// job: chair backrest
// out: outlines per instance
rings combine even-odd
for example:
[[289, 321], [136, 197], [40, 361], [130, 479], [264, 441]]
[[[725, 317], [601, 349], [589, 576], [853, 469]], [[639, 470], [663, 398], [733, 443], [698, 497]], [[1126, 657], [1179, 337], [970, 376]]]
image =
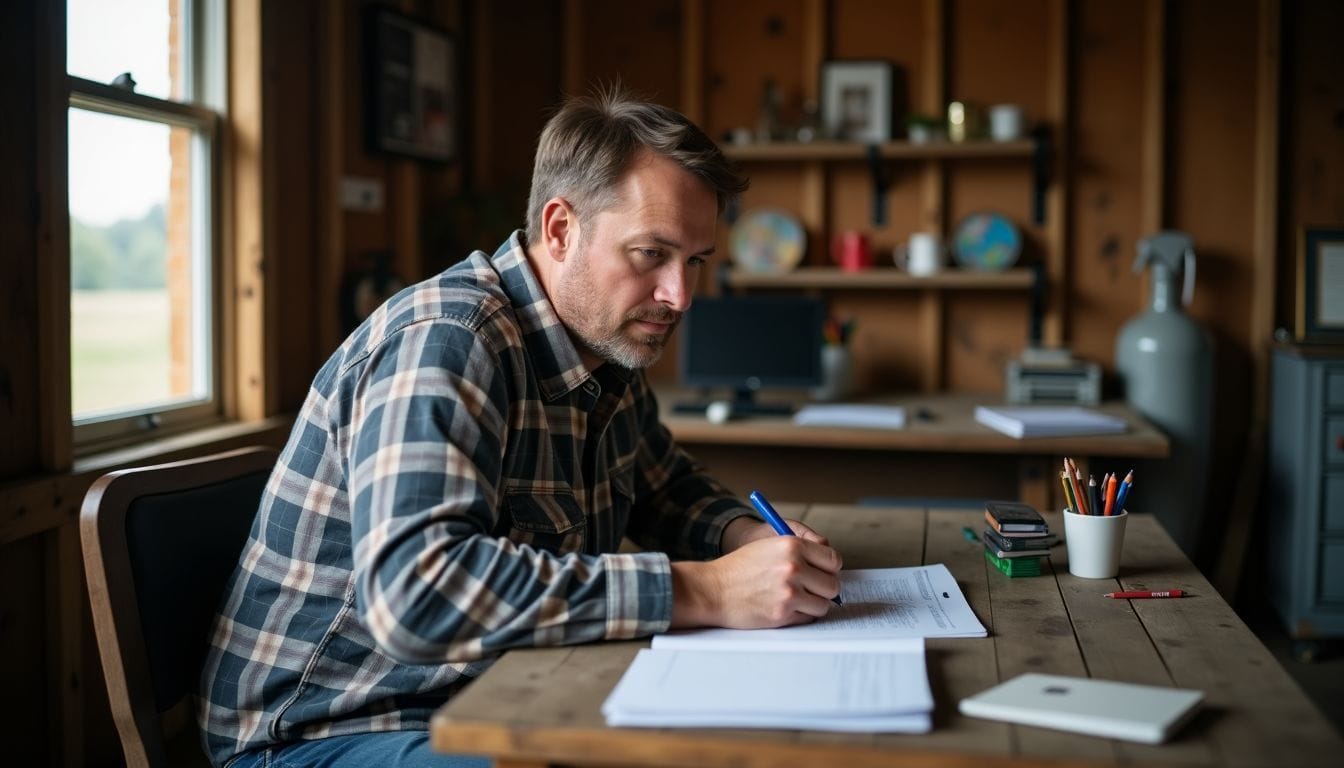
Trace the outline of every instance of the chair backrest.
[[113, 716], [129, 766], [166, 766], [168, 754], [161, 717], [197, 691], [212, 621], [241, 554], [277, 453], [271, 448], [246, 448], [201, 458], [113, 472], [98, 479], [85, 496], [80, 515], [80, 535], [94, 627]]

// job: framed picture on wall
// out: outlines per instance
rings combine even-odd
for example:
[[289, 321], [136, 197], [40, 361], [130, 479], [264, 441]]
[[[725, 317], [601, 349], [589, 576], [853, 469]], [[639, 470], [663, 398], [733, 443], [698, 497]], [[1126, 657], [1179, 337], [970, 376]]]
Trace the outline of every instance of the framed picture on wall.
[[821, 76], [822, 100], [821, 109], [823, 126], [827, 135], [833, 139], [876, 143], [891, 140], [895, 105], [895, 69], [890, 62], [882, 60], [835, 60], [823, 63]]
[[1298, 261], [1296, 337], [1301, 341], [1344, 343], [1344, 227], [1326, 227], [1308, 226], [1303, 229], [1300, 236]]
[[450, 161], [457, 154], [456, 135], [458, 90], [454, 41], [448, 32], [381, 6], [371, 6], [366, 17], [367, 82], [366, 93], [366, 132], [369, 149], [437, 161]]

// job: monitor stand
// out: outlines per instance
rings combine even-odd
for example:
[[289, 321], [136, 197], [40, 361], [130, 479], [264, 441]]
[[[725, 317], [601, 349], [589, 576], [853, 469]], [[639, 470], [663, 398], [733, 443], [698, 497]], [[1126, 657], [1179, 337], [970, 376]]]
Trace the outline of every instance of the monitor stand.
[[[732, 413], [736, 416], [791, 416], [797, 408], [793, 405], [788, 403], [764, 403], [756, 400], [754, 390], [746, 388], [737, 388], [731, 401]], [[715, 401], [703, 391], [699, 400], [675, 402], [672, 407], [673, 414], [704, 414], [709, 404]]]

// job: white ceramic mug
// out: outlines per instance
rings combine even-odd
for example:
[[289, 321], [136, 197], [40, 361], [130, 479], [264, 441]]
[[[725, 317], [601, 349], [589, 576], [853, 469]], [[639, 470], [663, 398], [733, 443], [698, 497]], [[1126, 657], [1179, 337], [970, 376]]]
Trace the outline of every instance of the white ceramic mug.
[[937, 234], [918, 232], [912, 234], [907, 245], [897, 247], [894, 256], [895, 264], [914, 276], [928, 276], [936, 273], [942, 268], [944, 248]]
[[1024, 114], [1022, 108], [1015, 104], [1002, 104], [993, 106], [989, 110], [990, 136], [994, 141], [1003, 142], [1015, 141], [1023, 137], [1024, 129]]

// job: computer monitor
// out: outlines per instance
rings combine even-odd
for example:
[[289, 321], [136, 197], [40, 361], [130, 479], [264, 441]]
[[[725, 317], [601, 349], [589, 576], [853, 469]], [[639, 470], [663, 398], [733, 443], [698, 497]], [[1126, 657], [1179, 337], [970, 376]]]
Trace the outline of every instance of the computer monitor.
[[[702, 389], [731, 388], [734, 393], [734, 411], [750, 413], [789, 413], [788, 406], [760, 404], [754, 401], [754, 392], [762, 388], [809, 388], [822, 384], [821, 354], [825, 308], [824, 302], [816, 298], [772, 295], [768, 296], [697, 297], [682, 319], [679, 349], [679, 373], [683, 385]], [[687, 405], [677, 410], [690, 410], [695, 405]]]

